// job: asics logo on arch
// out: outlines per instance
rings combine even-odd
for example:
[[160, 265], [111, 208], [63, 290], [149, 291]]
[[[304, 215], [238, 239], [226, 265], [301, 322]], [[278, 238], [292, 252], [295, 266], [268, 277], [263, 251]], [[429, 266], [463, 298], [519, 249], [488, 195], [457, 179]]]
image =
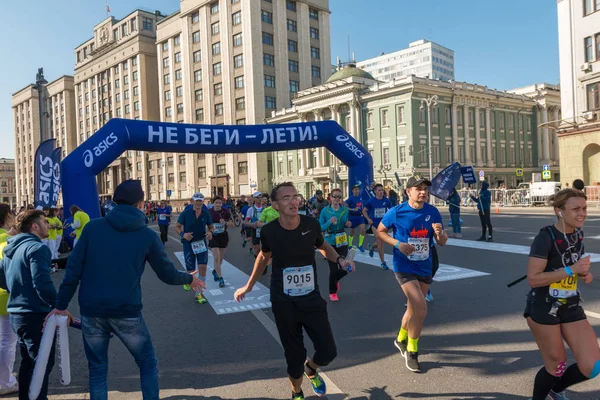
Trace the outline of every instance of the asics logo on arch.
[[349, 140], [349, 136], [344, 134], [341, 134], [336, 136], [336, 140], [340, 142], [345, 142]]
[[113, 133], [112, 133], [103, 140], [96, 146], [91, 149], [86, 150], [83, 154], [84, 164], [88, 168], [92, 166], [94, 162], [94, 157], [99, 157], [118, 141], [118, 137]]

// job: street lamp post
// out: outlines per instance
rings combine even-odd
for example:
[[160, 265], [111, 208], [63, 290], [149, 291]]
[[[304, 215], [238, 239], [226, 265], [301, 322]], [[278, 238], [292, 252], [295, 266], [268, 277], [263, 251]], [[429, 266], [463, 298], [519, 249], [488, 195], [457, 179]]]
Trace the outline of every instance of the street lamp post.
[[429, 179], [433, 179], [432, 149], [431, 123], [431, 112], [432, 108], [437, 106], [438, 95], [432, 95], [434, 96], [429, 96], [421, 101], [420, 109], [422, 110], [427, 106], [427, 121], [428, 145], [429, 149], [428, 153], [429, 163]]
[[48, 83], [45, 79], [43, 73], [43, 68], [39, 68], [36, 77], [36, 84], [34, 88], [38, 91], [38, 97], [40, 129], [40, 143], [44, 141], [44, 116], [49, 117], [49, 114], [45, 113], [44, 110], [45, 109], [44, 104], [45, 85]]

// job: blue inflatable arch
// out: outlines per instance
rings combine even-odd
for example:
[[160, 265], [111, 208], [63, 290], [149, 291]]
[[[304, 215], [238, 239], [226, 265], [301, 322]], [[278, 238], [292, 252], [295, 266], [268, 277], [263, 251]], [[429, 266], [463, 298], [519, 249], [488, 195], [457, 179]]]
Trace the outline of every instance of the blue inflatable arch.
[[373, 163], [371, 155], [335, 121], [326, 121], [271, 125], [201, 125], [118, 119], [111, 119], [109, 122], [67, 156], [62, 163], [62, 186], [65, 211], [72, 205], [77, 205], [93, 218], [101, 216], [97, 189], [96, 176], [124, 152], [128, 150], [137, 150], [155, 152], [200, 153], [239, 153], [279, 151], [310, 148], [323, 146], [349, 167], [349, 188], [359, 183], [364, 194], [367, 185], [373, 181]]

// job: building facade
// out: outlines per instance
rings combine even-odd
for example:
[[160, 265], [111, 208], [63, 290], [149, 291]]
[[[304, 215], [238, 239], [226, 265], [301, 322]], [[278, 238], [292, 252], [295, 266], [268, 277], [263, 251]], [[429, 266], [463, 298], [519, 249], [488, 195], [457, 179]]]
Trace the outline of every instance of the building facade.
[[[15, 164], [17, 191], [17, 203], [21, 205], [33, 203], [34, 156], [41, 140], [40, 129], [39, 93], [35, 86], [30, 84], [12, 95], [12, 103], [14, 122], [15, 150]], [[57, 140], [56, 147], [62, 147], [62, 154], [63, 158], [77, 146], [77, 141], [75, 121], [75, 104], [74, 81], [73, 76], [63, 76], [45, 85], [43, 111], [44, 136], [43, 140], [53, 138]]]
[[[155, 43], [157, 24], [165, 17], [159, 12], [152, 13], [140, 10], [136, 10], [120, 20], [110, 17], [95, 26], [93, 36], [75, 49], [76, 59], [74, 79], [76, 102], [75, 108], [77, 133], [76, 138], [78, 146], [112, 118], [159, 120], [159, 98], [157, 60]], [[146, 193], [149, 193], [149, 180], [146, 172], [153, 157], [160, 157], [150, 153], [139, 151], [127, 151], [97, 176], [98, 191], [101, 197], [111, 195], [118, 184], [127, 179], [140, 179]]]
[[412, 75], [438, 80], [447, 81], [454, 80], [454, 51], [440, 45], [436, 43], [425, 40], [419, 40], [409, 44], [409, 48], [358, 62], [357, 67], [364, 70], [376, 79], [380, 81], [387, 81]]
[[0, 158], [0, 203], [8, 204], [11, 208], [18, 206], [17, 197], [17, 189], [16, 180], [15, 163], [15, 159]]
[[[218, 125], [263, 124], [267, 115], [276, 109], [289, 106], [292, 98], [300, 91], [322, 83], [330, 76], [329, 0], [181, 0], [181, 9], [158, 24], [156, 44], [160, 114], [160, 121]], [[163, 154], [153, 158], [148, 170], [150, 200], [164, 199], [168, 190], [172, 199], [188, 200], [196, 190], [208, 195], [238, 195], [267, 190], [272, 186], [272, 168], [270, 153], [224, 154]]]
[[[268, 123], [282, 123], [327, 120], [335, 120], [366, 148], [373, 157], [375, 180], [391, 187], [397, 186], [394, 174], [398, 173], [403, 185], [410, 176], [416, 173], [429, 176], [428, 155], [431, 147], [434, 175], [454, 161], [473, 166], [478, 171], [484, 171], [486, 179], [494, 186], [512, 187], [523, 181], [530, 181], [535, 173], [541, 173], [544, 163], [548, 162], [553, 173], [559, 173], [558, 160], [551, 162], [555, 154], [541, 149], [552, 148], [551, 136], [537, 129], [540, 115], [545, 115], [543, 105], [552, 109], [560, 107], [559, 88], [549, 85], [538, 85], [539, 90], [520, 89], [530, 95], [495, 91], [482, 86], [458, 82], [445, 82], [412, 76], [381, 83], [363, 70], [348, 66], [332, 76], [326, 84], [300, 92], [291, 107], [274, 112]], [[301, 193], [308, 195], [318, 188], [328, 191], [339, 185], [347, 195], [347, 169], [324, 148], [279, 152], [273, 153], [275, 182], [288, 181], [297, 182]], [[437, 106], [432, 109], [429, 120], [426, 108], [421, 107], [422, 100], [435, 95], [438, 97]], [[432, 143], [428, 143], [427, 125], [431, 123]], [[523, 176], [517, 176], [517, 170], [523, 170]]]
[[561, 175], [564, 182], [571, 182], [575, 179], [583, 179], [587, 185], [600, 185], [600, 2], [592, 0], [557, 0], [558, 20], [561, 96], [563, 111], [558, 133], [560, 155], [563, 160], [570, 160], [561, 164]]

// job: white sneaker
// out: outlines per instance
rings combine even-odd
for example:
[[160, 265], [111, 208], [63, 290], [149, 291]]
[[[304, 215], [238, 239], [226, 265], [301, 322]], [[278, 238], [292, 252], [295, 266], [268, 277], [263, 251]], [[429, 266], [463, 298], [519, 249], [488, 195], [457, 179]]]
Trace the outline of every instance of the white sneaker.
[[458, 238], [460, 238], [458, 239], [462, 238], [462, 234], [457, 234], [453, 237]]

